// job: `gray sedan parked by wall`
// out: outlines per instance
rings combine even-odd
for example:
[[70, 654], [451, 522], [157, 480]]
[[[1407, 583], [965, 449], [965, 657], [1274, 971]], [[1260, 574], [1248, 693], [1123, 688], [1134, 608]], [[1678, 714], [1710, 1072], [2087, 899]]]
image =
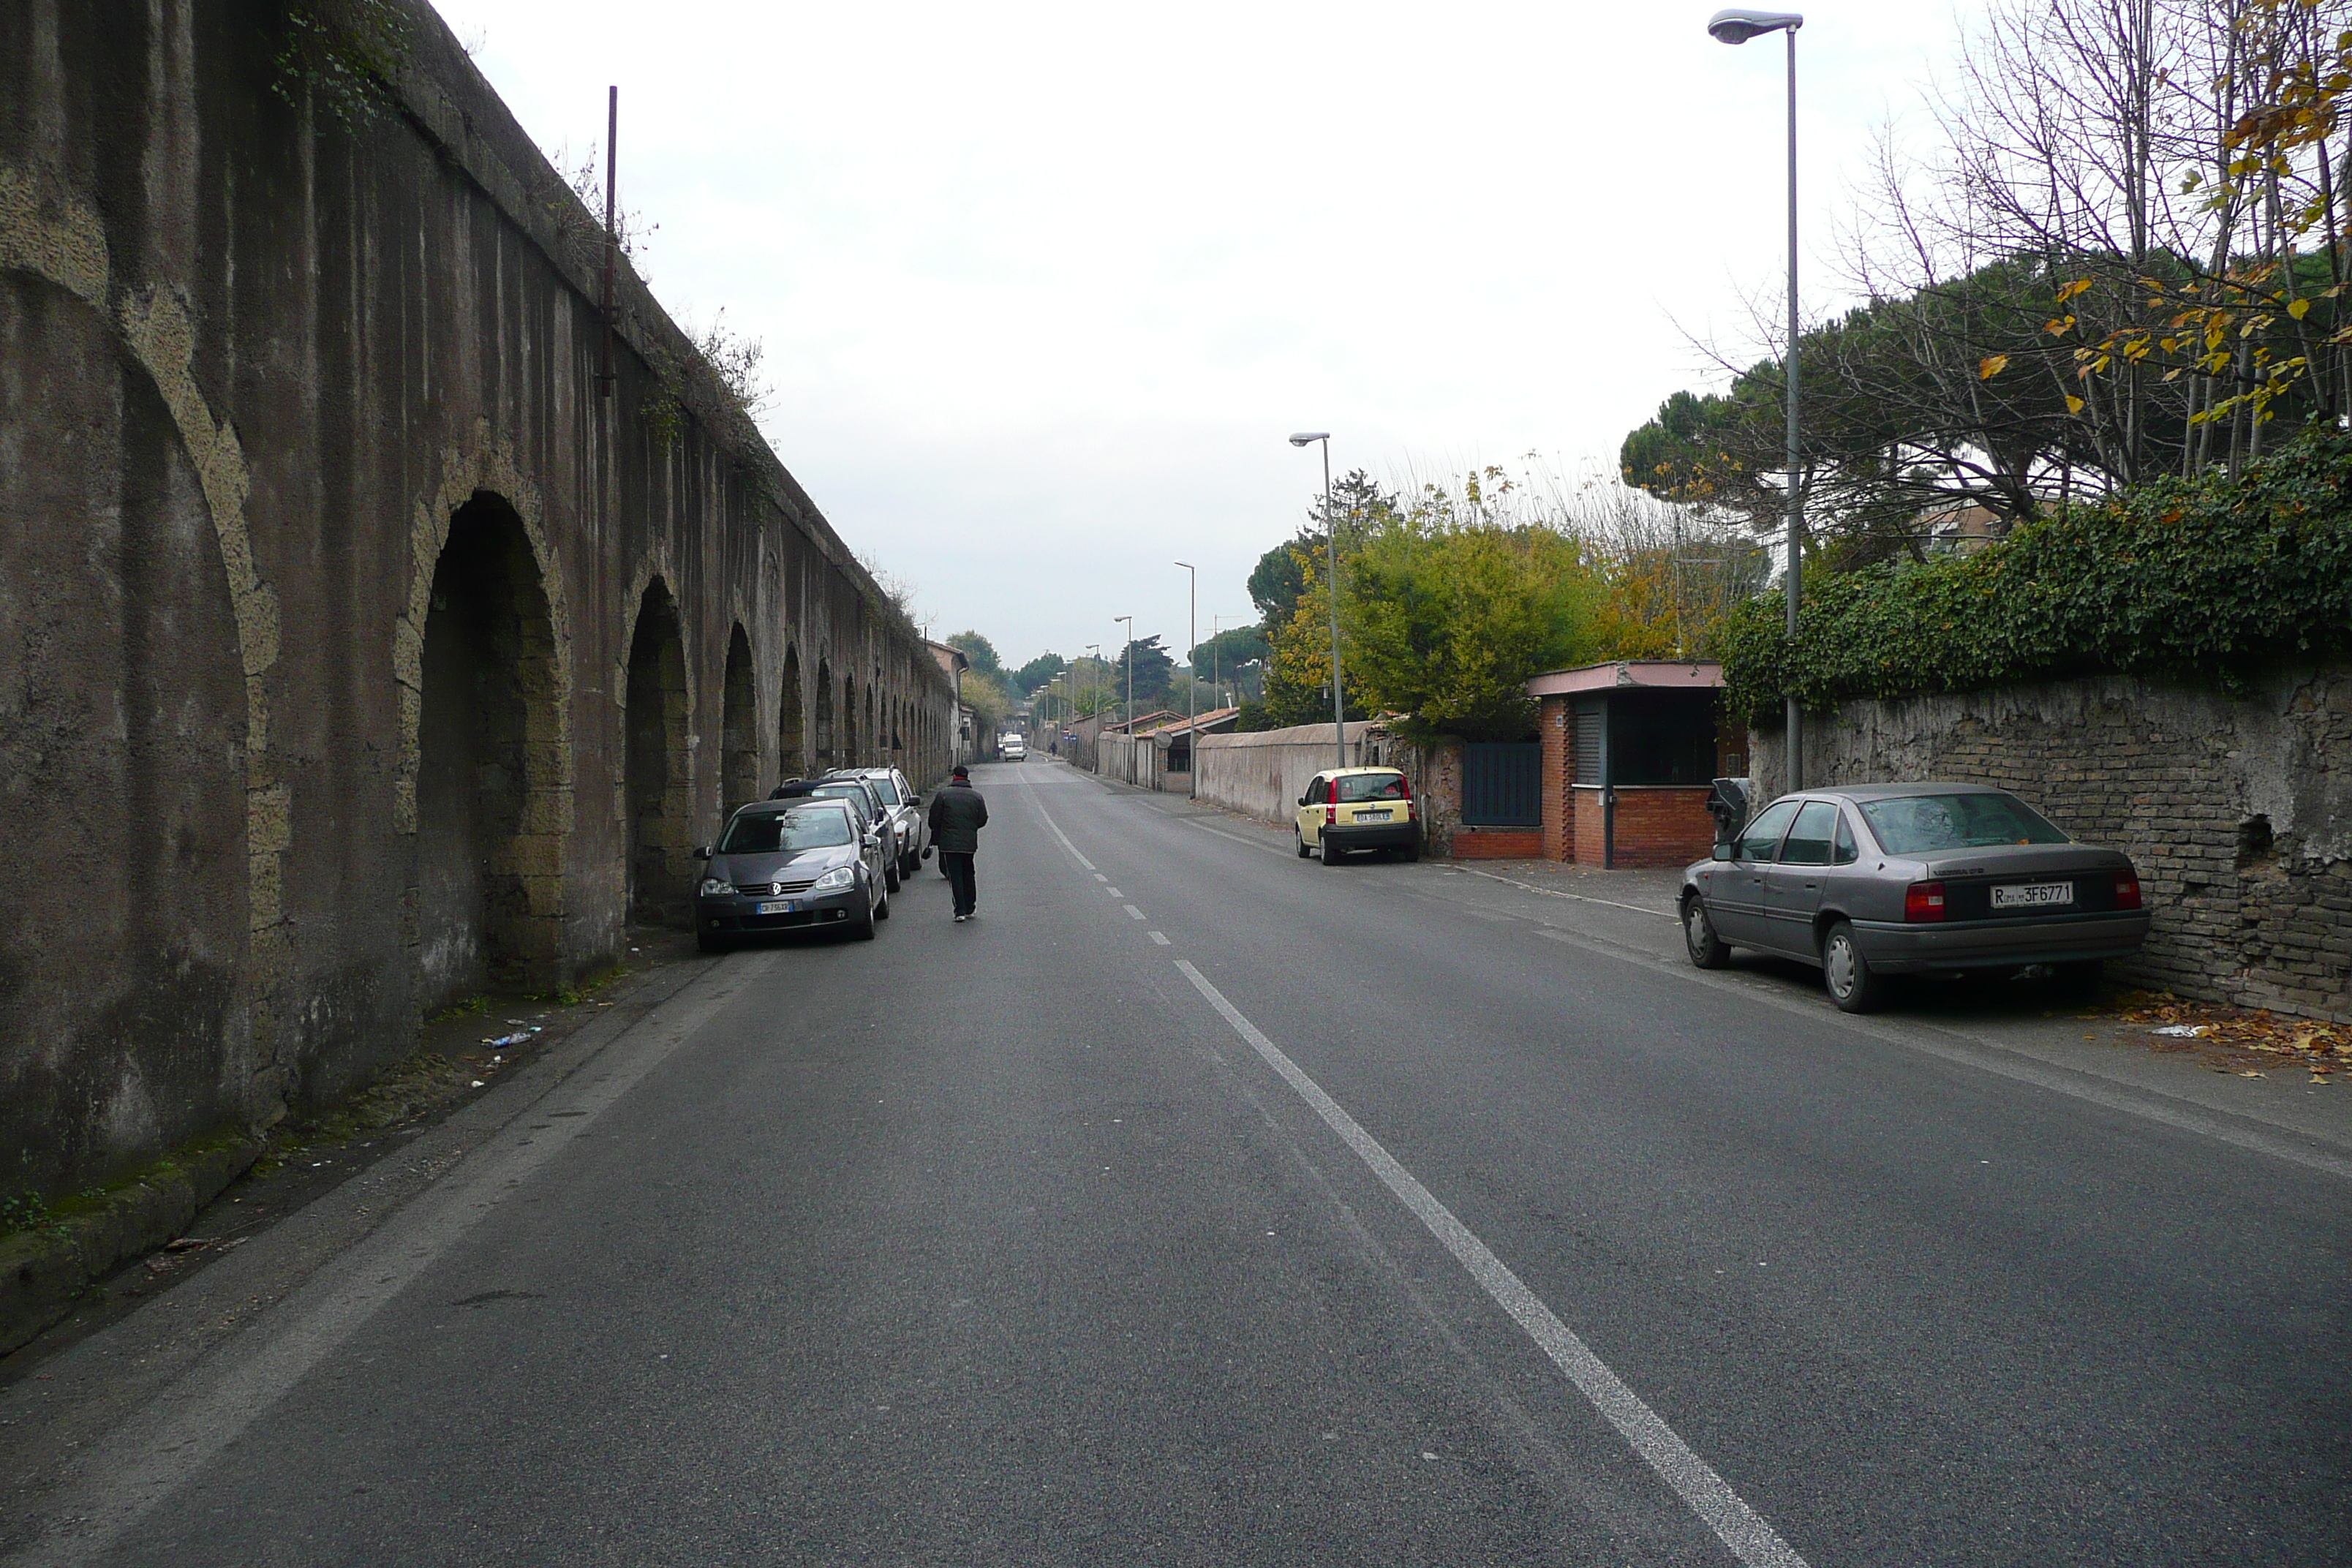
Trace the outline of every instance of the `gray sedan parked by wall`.
[[882, 835], [846, 801], [803, 798], [748, 805], [732, 815], [717, 846], [697, 848], [697, 858], [707, 862], [695, 903], [698, 942], [705, 952], [720, 952], [747, 936], [814, 927], [835, 927], [865, 941], [876, 936], [876, 921], [889, 918]]
[[1684, 875], [1680, 910], [1689, 956], [1700, 967], [1720, 967], [1736, 946], [1820, 965], [1833, 1002], [1845, 1012], [1865, 1012], [1883, 1000], [1885, 976], [1904, 973], [2013, 971], [2028, 965], [2051, 964], [2063, 983], [2089, 984], [2104, 961], [2138, 951], [2150, 924], [2135, 867], [2120, 851], [2077, 843], [2010, 792], [1971, 784], [1874, 784], [1805, 792], [1775, 800]]

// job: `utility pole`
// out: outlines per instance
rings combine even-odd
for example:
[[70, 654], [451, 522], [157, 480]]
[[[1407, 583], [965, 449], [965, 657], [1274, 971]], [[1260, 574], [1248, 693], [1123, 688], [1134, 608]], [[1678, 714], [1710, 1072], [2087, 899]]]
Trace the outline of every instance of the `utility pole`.
[[1347, 765], [1339, 616], [1338, 612], [1336, 516], [1332, 506], [1328, 431], [1293, 434], [1288, 439], [1295, 447], [1319, 442], [1322, 455], [1330, 616], [1331, 688], [1335, 729], [1335, 766], [1344, 769]]
[[1173, 563], [1187, 570], [1191, 580], [1191, 594], [1188, 624], [1187, 689], [1188, 783], [1188, 798], [1197, 798], [1198, 736], [1195, 731], [1197, 723], [1197, 679], [1193, 651], [1197, 647], [1197, 571], [1191, 563], [1177, 562]]
[[1134, 641], [1133, 616], [1114, 617], [1115, 622], [1123, 622], [1127, 627], [1126, 665], [1126, 695], [1124, 731], [1132, 739], [1132, 724], [1134, 720], [1133, 666]]

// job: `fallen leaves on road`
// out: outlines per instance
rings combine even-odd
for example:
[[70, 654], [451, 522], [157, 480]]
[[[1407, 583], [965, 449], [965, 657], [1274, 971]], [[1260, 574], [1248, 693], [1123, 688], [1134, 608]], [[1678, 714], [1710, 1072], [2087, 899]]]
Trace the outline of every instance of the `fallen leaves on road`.
[[2294, 1062], [2308, 1068], [2315, 1079], [2326, 1082], [2335, 1072], [2352, 1073], [2352, 1026], [2186, 1001], [2165, 992], [2131, 992], [2116, 998], [2117, 1016], [2126, 1023], [2149, 1026], [2152, 1050], [2198, 1053], [2213, 1069], [2250, 1077], [2262, 1076], [2254, 1069]]

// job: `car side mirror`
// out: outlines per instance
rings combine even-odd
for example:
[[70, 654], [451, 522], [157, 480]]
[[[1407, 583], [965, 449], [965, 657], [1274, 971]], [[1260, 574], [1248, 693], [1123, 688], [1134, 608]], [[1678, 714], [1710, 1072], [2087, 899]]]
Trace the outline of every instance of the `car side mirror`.
[[1717, 861], [1732, 861], [1735, 857], [1735, 847], [1727, 843], [1717, 843], [1712, 847], [1711, 858]]
[[694, 858], [698, 860], [707, 861], [711, 858], [712, 851], [709, 846], [698, 846], [694, 848], [693, 853]]

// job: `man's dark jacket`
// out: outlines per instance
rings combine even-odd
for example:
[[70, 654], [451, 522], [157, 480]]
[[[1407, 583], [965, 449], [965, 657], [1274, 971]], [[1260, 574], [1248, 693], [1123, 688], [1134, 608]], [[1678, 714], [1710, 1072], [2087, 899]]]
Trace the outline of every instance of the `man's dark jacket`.
[[975, 854], [979, 829], [987, 824], [988, 815], [983, 796], [967, 782], [951, 781], [935, 793], [928, 816], [934, 847], [940, 853]]

